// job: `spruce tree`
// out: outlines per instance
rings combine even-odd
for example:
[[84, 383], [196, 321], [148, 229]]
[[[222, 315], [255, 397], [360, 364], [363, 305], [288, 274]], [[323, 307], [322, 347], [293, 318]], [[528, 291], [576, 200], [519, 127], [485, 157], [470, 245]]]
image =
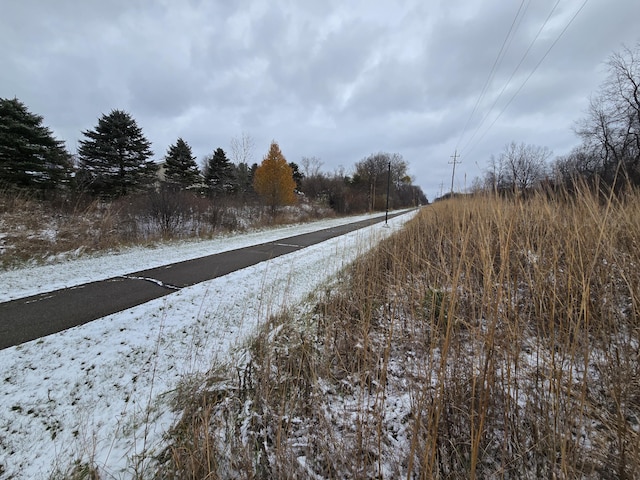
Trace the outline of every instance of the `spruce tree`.
[[302, 189], [302, 183], [304, 179], [304, 175], [300, 170], [298, 165], [294, 162], [289, 162], [288, 164], [292, 171], [292, 176], [296, 184], [296, 189], [299, 191], [303, 190]]
[[253, 175], [254, 171], [246, 162], [241, 162], [234, 166], [234, 176], [236, 188], [237, 193], [242, 196], [252, 192], [253, 190]]
[[72, 165], [71, 157], [64, 147], [64, 142], [55, 139], [50, 129], [42, 125], [43, 117], [29, 112], [26, 106], [17, 99], [6, 99], [0, 98], [0, 185], [45, 189], [51, 189], [68, 183], [71, 177]]
[[201, 179], [201, 175], [194, 156], [193, 156], [191, 148], [182, 138], [178, 138], [175, 144], [170, 146], [165, 157], [165, 178], [167, 183], [179, 186], [183, 188], [188, 188], [197, 184]]
[[224, 193], [229, 193], [235, 189], [235, 184], [233, 176], [233, 166], [222, 148], [217, 148], [212, 156], [207, 159], [205, 166], [204, 181], [210, 193], [214, 196]]
[[124, 195], [130, 192], [146, 188], [153, 184], [156, 179], [157, 165], [149, 160], [152, 155], [151, 144], [144, 136], [141, 129], [129, 113], [119, 110], [113, 110], [107, 115], [102, 115], [95, 129], [82, 132], [86, 139], [80, 141], [79, 155], [80, 159], [80, 168], [84, 177], [90, 181], [89, 189], [97, 193], [112, 195]]

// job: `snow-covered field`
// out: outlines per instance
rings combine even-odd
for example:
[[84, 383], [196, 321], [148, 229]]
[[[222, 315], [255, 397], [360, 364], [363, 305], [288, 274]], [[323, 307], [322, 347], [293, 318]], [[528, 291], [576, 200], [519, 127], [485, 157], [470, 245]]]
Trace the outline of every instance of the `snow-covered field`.
[[[69, 330], [0, 351], [0, 478], [33, 479], [48, 478], [57, 470], [64, 473], [75, 459], [98, 466], [104, 478], [131, 478], [143, 470], [151, 457], [163, 448], [163, 435], [176, 419], [169, 405], [170, 393], [191, 377], [207, 371], [218, 363], [229, 361], [241, 352], [242, 345], [268, 316], [286, 306], [304, 305], [305, 297], [348, 263], [414, 216], [409, 213], [389, 220], [389, 229], [381, 223], [177, 292], [173, 294]], [[68, 262], [0, 273], [0, 302], [211, 254], [284, 238], [368, 218], [361, 216], [317, 222], [207, 241], [188, 242], [150, 249], [137, 248], [109, 255], [90, 257]]]

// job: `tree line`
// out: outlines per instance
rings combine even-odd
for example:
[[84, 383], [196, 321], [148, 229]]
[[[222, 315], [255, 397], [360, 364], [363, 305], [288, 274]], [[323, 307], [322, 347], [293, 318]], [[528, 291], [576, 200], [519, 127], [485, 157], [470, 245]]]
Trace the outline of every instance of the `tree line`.
[[215, 199], [238, 198], [244, 201], [261, 201], [275, 212], [280, 206], [292, 204], [301, 198], [322, 202], [341, 213], [381, 209], [386, 205], [387, 186], [391, 207], [396, 208], [426, 203], [427, 199], [419, 187], [414, 186], [407, 172], [407, 164], [399, 154], [376, 153], [356, 163], [354, 174], [348, 175], [341, 171], [331, 174], [320, 171], [321, 161], [316, 158], [303, 158], [304, 172], [297, 163], [287, 161], [278, 144], [274, 140], [260, 164], [252, 162], [254, 142], [247, 133], [231, 141], [231, 159], [222, 148], [217, 148], [204, 158], [200, 167], [189, 143], [180, 137], [169, 147], [161, 163], [154, 161], [152, 146], [131, 114], [122, 110], [114, 110], [101, 116], [93, 129], [83, 131], [76, 156], [71, 155], [43, 122], [43, 117], [33, 113], [19, 99], [0, 99], [0, 186], [4, 189], [23, 189], [35, 191], [44, 196], [56, 192], [79, 192], [102, 197], [113, 198], [144, 192], [163, 190], [186, 192]]
[[597, 92], [592, 95], [586, 116], [576, 123], [575, 131], [582, 142], [569, 153], [550, 161], [552, 154], [549, 148], [513, 142], [507, 145], [497, 157], [493, 156], [483, 176], [474, 180], [473, 191], [490, 191], [500, 194], [515, 194], [524, 195], [541, 187], [549, 191], [574, 191], [578, 184], [584, 184], [603, 192], [622, 192], [625, 188], [640, 186], [640, 42], [633, 48], [623, 47], [620, 52], [613, 53], [606, 62], [607, 76]]

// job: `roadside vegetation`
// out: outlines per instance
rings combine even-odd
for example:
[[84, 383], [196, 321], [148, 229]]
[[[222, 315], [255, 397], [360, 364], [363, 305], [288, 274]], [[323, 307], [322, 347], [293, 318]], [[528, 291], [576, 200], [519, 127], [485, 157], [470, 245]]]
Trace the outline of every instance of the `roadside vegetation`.
[[275, 216], [269, 208], [257, 202], [247, 202], [232, 198], [212, 202], [209, 198], [192, 193], [162, 189], [157, 191], [106, 200], [85, 196], [61, 196], [54, 199], [44, 200], [28, 193], [0, 192], [0, 269], [17, 268], [26, 264], [40, 264], [66, 260], [89, 254], [111, 251], [137, 245], [152, 245], [169, 241], [206, 239], [221, 235], [335, 216], [331, 209], [319, 203], [301, 202], [294, 206], [282, 207]]
[[285, 312], [273, 318], [248, 346], [243, 364], [222, 365], [201, 383], [188, 383], [175, 401], [183, 412], [182, 421], [174, 427], [156, 478], [638, 478], [640, 474], [640, 314], [640, 193], [604, 197], [585, 187], [568, 197], [534, 194], [527, 199], [492, 196], [456, 199], [426, 207], [406, 227], [360, 259], [314, 297], [313, 307], [305, 316]]

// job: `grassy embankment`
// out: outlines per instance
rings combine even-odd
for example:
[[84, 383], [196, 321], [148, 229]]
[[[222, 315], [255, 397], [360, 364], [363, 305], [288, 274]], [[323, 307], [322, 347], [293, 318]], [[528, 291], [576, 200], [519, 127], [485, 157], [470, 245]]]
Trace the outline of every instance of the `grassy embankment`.
[[524, 201], [484, 198], [452, 200], [425, 208], [408, 225], [351, 266], [343, 275], [316, 295], [314, 312], [301, 319], [286, 313], [271, 320], [248, 347], [248, 363], [221, 368], [203, 384], [185, 388], [175, 404], [184, 410], [182, 422], [172, 431], [172, 444], [163, 457], [161, 478], [640, 478], [640, 244], [640, 195], [604, 201], [586, 192], [573, 198], [550, 200], [541, 196]]

